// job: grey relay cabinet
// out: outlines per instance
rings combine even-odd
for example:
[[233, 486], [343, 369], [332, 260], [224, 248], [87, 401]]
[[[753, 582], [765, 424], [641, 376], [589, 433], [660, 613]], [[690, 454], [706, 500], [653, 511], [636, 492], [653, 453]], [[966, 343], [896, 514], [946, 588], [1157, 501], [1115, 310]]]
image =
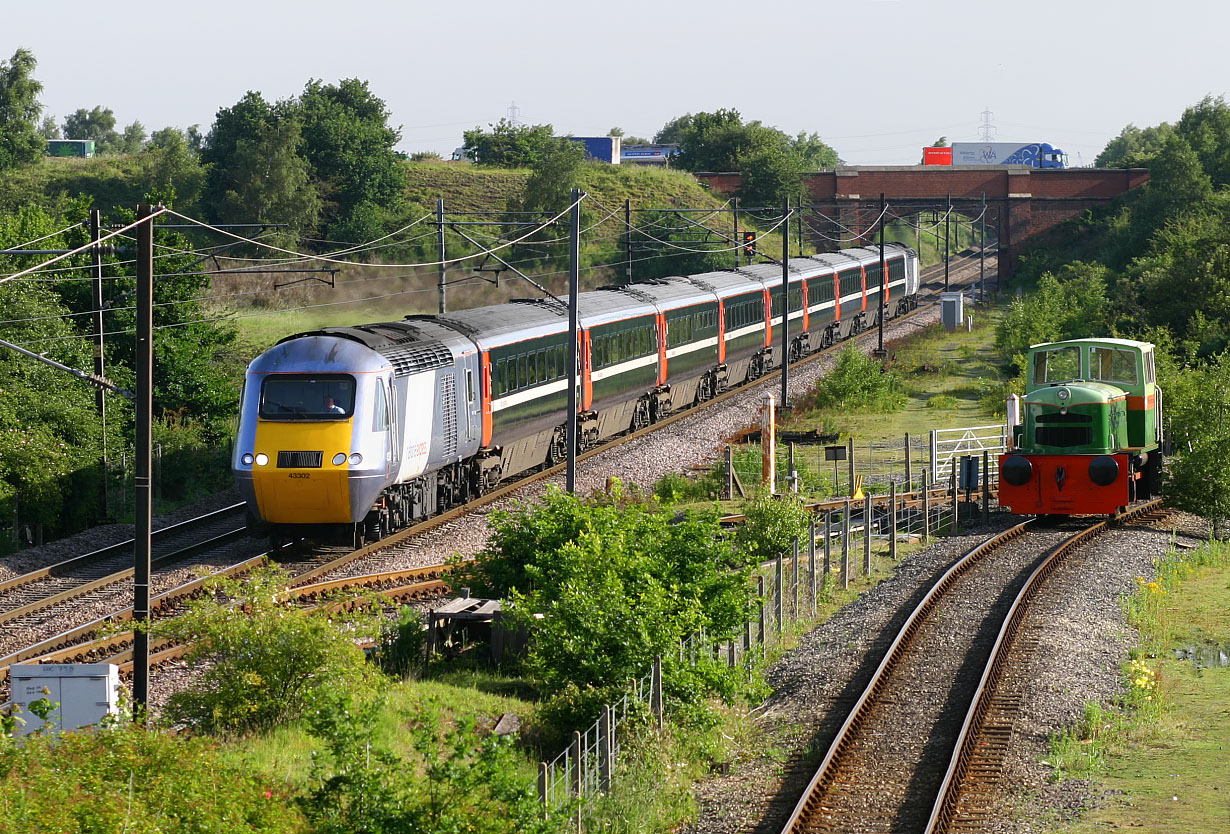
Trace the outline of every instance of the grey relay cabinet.
[[26, 722], [15, 731], [19, 735], [25, 735], [44, 727], [44, 721], [30, 711], [29, 704], [44, 698], [59, 706], [49, 714], [47, 723], [57, 732], [98, 724], [105, 716], [118, 713], [119, 672], [117, 665], [105, 663], [87, 664], [38, 664], [14, 665], [10, 671], [13, 704], [20, 709], [20, 716]]

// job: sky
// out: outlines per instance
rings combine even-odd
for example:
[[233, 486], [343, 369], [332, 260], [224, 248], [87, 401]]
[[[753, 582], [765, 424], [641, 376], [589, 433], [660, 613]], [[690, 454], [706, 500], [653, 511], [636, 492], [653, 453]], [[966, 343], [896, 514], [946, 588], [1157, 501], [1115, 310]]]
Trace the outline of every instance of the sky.
[[446, 2], [346, 0], [218, 0], [194, 4], [132, 0], [117, 4], [60, 0], [54, 3], [6, 3], [0, 35], [0, 61], [22, 46], [34, 52], [45, 111], [60, 122], [77, 108], [110, 107], [120, 127], [139, 120], [148, 130], [197, 124], [207, 131], [216, 113], [254, 89], [270, 100], [296, 96], [308, 80], [363, 79], [386, 104], [402, 135], [399, 150], [449, 153], [462, 144], [462, 131], [506, 118], [515, 102], [522, 124], [552, 124], [558, 134], [605, 135], [613, 126], [647, 139], [679, 114], [728, 108], [792, 134], [815, 131], [850, 165], [910, 165], [933, 140], [978, 141], [987, 117], [998, 141], [1048, 142], [1068, 152], [1071, 165], [1087, 165], [1128, 123], [1144, 127], [1175, 120], [1204, 97], [1230, 93], [1230, 4], [1213, 0], [1070, 0], [1064, 3], [1009, 3], [993, 0], [660, 0], [656, 3], [535, 0]]

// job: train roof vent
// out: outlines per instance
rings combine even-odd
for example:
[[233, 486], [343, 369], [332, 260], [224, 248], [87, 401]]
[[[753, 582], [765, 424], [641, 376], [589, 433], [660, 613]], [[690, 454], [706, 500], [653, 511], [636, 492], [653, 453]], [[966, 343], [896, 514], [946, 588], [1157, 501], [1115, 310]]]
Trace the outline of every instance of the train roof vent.
[[403, 376], [422, 371], [454, 364], [453, 354], [442, 342], [434, 341], [406, 343], [382, 347], [376, 351], [391, 363], [397, 376]]
[[568, 306], [566, 302], [553, 298], [544, 298], [538, 297], [528, 298], [522, 297], [520, 298], [513, 298], [508, 301], [512, 304], [524, 304], [536, 306], [542, 309], [551, 311], [559, 315], [568, 314]]

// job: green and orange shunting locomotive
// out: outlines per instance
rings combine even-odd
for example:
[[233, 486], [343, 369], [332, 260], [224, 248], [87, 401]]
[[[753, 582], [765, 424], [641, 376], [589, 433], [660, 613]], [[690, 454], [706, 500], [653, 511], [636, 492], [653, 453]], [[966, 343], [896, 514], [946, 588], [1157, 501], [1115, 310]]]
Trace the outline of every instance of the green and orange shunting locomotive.
[[1119, 339], [1079, 339], [1035, 345], [1029, 350], [1026, 392], [1020, 403], [1019, 420], [1008, 409], [1013, 447], [1000, 458], [999, 502], [1014, 513], [1043, 515], [1113, 514], [1135, 501], [1160, 495], [1162, 464], [1162, 393], [1156, 382], [1153, 344]]

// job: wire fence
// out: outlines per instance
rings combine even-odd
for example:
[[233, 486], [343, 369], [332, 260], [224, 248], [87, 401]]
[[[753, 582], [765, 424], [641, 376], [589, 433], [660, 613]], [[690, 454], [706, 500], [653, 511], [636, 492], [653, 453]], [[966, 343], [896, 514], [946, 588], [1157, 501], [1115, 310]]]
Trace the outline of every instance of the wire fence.
[[[900, 491], [918, 490], [927, 484], [946, 483], [954, 471], [954, 461], [971, 456], [980, 459], [980, 470], [996, 484], [998, 466], [981, 467], [982, 452], [987, 452], [992, 465], [1007, 448], [1006, 429], [1001, 425], [934, 430], [922, 435], [906, 434], [900, 438], [856, 442], [852, 437], [845, 444], [779, 441], [775, 450], [776, 489], [820, 497], [855, 495], [860, 491], [884, 495], [894, 483]], [[732, 498], [750, 493], [762, 480], [762, 446], [758, 443], [746, 443], [729, 446], [721, 476], [726, 480], [725, 497]]]
[[[677, 660], [680, 668], [715, 662], [744, 669], [749, 676], [770, 647], [781, 643], [793, 622], [814, 619], [821, 601], [837, 588], [847, 589], [853, 579], [871, 576], [896, 559], [899, 544], [923, 544], [934, 536], [956, 533], [980, 514], [985, 519], [995, 506], [994, 490], [986, 478], [962, 497], [957, 471], [951, 471], [947, 483], [901, 492], [891, 480], [886, 494], [811, 504], [807, 532], [796, 540], [790, 551], [761, 567], [749, 592], [749, 616], [739, 633], [723, 635], [693, 634], [679, 643]], [[631, 682], [621, 699], [602, 707], [601, 715], [586, 730], [574, 732], [571, 744], [554, 759], [540, 763], [536, 789], [545, 814], [568, 809], [575, 817], [578, 832], [584, 829], [594, 800], [611, 792], [620, 770], [621, 743], [634, 716], [648, 714], [659, 728], [664, 727], [663, 696], [663, 662], [659, 656], [645, 674]], [[989, 449], [979, 457], [990, 459]]]

